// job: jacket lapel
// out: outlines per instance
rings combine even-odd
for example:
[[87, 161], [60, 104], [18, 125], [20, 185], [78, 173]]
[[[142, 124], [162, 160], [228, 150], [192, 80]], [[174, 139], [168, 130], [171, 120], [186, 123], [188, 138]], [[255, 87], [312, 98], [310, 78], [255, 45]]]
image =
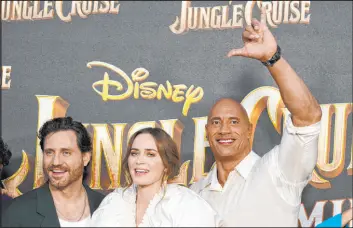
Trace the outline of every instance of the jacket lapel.
[[45, 183], [43, 186], [38, 189], [37, 194], [37, 213], [43, 216], [43, 220], [41, 224], [41, 227], [60, 227], [60, 225], [57, 214], [52, 196], [49, 188], [49, 184]]
[[99, 193], [95, 192], [91, 189], [85, 184], [82, 185], [85, 187], [87, 193], [90, 209], [90, 213], [92, 217], [94, 211], [98, 208], [101, 202], [101, 199], [98, 197], [97, 197]]

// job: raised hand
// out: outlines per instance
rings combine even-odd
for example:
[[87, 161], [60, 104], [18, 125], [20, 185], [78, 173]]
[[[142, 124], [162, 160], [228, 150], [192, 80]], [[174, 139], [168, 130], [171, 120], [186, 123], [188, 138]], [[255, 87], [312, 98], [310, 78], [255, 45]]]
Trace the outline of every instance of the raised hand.
[[277, 43], [274, 37], [268, 28], [266, 24], [266, 16], [265, 9], [266, 8], [262, 7], [261, 12], [261, 23], [256, 19], [252, 19], [251, 25], [247, 25], [242, 35], [242, 38], [244, 43], [244, 47], [238, 49], [234, 49], [229, 52], [227, 56], [229, 57], [236, 56], [241, 56], [260, 60], [260, 61], [264, 62], [270, 59], [275, 53], [277, 49]]

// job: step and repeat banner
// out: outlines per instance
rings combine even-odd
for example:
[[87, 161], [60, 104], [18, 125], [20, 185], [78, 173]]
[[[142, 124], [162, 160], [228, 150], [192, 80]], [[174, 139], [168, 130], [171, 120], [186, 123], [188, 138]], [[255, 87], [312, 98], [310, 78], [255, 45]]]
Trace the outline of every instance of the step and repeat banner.
[[205, 134], [205, 125], [208, 112], [214, 102], [221, 97], [231, 97], [242, 102], [256, 127], [253, 140], [253, 150], [261, 156], [280, 142], [285, 110], [277, 86], [266, 68], [259, 61], [238, 57], [226, 58], [227, 51], [243, 46], [241, 35], [245, 26], [255, 17], [259, 18], [261, 3], [266, 9], [266, 22], [281, 46], [283, 55], [306, 83], [323, 108], [322, 129], [319, 141], [319, 157], [310, 183], [304, 190], [300, 212], [298, 226], [314, 226], [326, 219], [352, 206], [352, 2], [276, 1], [148, 1], [1, 1], [2, 36], [1, 111], [1, 135], [12, 151], [13, 155], [9, 166], [5, 167], [2, 181], [8, 190], [17, 196], [40, 186], [45, 180], [42, 167], [42, 154], [36, 132], [44, 122], [53, 117], [70, 116], [84, 124], [92, 135], [94, 145], [89, 177], [86, 181], [91, 188], [107, 193], [121, 185], [121, 162], [129, 137], [139, 129], [151, 126], [164, 128], [177, 143], [183, 163], [179, 176], [172, 181], [187, 186], [205, 176], [214, 162]]

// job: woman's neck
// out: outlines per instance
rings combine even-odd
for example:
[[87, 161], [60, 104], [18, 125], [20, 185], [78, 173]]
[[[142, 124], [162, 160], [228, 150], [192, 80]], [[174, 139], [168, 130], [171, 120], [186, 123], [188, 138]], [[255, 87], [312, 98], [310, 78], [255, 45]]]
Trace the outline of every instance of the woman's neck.
[[136, 224], [138, 227], [141, 223], [151, 201], [155, 196], [161, 189], [161, 182], [158, 182], [151, 185], [145, 186], [138, 186], [137, 188], [136, 201]]
[[161, 185], [159, 182], [151, 185], [145, 186], [138, 186], [137, 189], [137, 202], [140, 203], [149, 203], [149, 201], [153, 199], [153, 198], [161, 189]]

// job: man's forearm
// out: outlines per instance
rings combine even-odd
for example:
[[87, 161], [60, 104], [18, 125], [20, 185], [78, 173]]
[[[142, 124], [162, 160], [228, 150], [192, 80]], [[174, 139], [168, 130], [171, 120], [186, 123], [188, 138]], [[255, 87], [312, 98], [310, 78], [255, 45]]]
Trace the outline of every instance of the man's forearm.
[[317, 101], [303, 81], [296, 73], [288, 63], [282, 56], [272, 67], [270, 65], [268, 68], [271, 74], [279, 88], [283, 102], [288, 109], [292, 116], [292, 121], [295, 126], [307, 126], [320, 121], [321, 117], [321, 110], [320, 106]]

